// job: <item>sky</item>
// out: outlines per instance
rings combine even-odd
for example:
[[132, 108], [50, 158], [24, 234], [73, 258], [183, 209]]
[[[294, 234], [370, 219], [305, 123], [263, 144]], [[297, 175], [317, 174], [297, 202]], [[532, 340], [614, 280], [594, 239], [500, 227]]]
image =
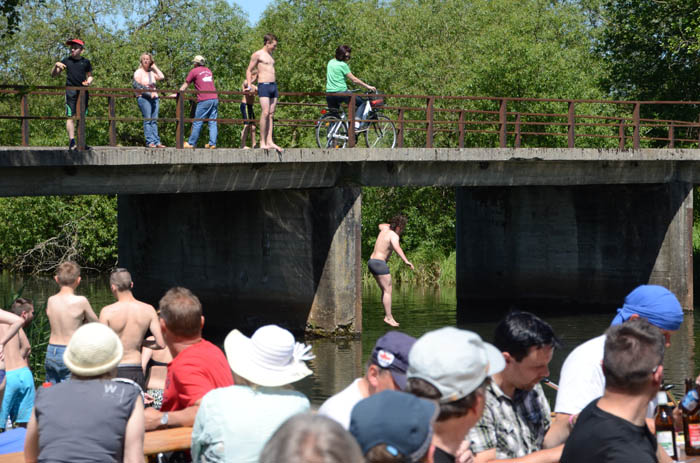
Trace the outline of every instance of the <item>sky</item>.
[[261, 15], [271, 0], [233, 0], [233, 4], [234, 3], [240, 6], [248, 15], [251, 24], [254, 25], [257, 23]]

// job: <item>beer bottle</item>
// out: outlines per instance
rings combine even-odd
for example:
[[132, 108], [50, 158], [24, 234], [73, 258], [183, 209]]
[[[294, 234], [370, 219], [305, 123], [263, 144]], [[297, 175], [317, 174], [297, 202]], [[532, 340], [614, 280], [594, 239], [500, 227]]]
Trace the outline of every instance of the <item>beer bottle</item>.
[[658, 410], [655, 419], [656, 437], [659, 444], [673, 460], [678, 460], [678, 453], [672, 415], [672, 409], [668, 404], [668, 398], [666, 392], [662, 390], [657, 394], [658, 402]]
[[[700, 455], [700, 413], [698, 413], [697, 406], [694, 413], [689, 413], [689, 409], [682, 407], [685, 442], [685, 451], [686, 455]], [[690, 379], [686, 379], [686, 394], [695, 388], [694, 380]]]
[[691, 380], [686, 378], [686, 393], [682, 400], [680, 405], [683, 410], [689, 414], [693, 414], [697, 412], [700, 408], [700, 395], [698, 389], [698, 385]]

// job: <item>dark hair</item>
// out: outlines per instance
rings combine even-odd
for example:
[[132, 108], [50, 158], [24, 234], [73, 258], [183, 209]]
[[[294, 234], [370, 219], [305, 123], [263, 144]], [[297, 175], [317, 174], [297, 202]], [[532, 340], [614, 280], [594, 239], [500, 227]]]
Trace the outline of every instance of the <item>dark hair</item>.
[[[437, 418], [438, 422], [453, 418], [461, 417], [467, 414], [476, 404], [477, 394], [483, 394], [483, 390], [490, 381], [488, 376], [483, 383], [468, 395], [455, 401], [444, 403], [439, 403], [439, 414]], [[418, 378], [408, 378], [405, 391], [418, 397], [438, 401], [442, 396], [437, 388], [425, 380]]]
[[190, 290], [180, 287], [174, 287], [167, 291], [165, 295], [159, 300], [159, 316], [163, 319], [168, 330], [176, 335], [186, 337], [194, 337], [201, 334], [201, 324], [202, 308], [199, 299]]
[[346, 59], [348, 54], [350, 54], [352, 50], [350, 46], [346, 45], [340, 45], [342, 46], [338, 46], [335, 52], [335, 59], [341, 61], [347, 60]]
[[278, 41], [277, 37], [273, 34], [265, 34], [263, 38], [263, 45], [270, 43], [274, 41]]
[[399, 226], [402, 230], [405, 229], [405, 228], [407, 221], [406, 217], [400, 214], [398, 214], [390, 219], [389, 223], [390, 227], [391, 230], [395, 231]]
[[131, 289], [132, 281], [131, 275], [126, 268], [117, 268], [111, 272], [110, 277], [110, 285], [114, 285], [118, 292], [126, 291]]
[[15, 314], [21, 316], [25, 312], [29, 311], [33, 309], [33, 303], [31, 299], [21, 297], [16, 299], [15, 299], [11, 306], [10, 310]]
[[520, 362], [523, 358], [527, 356], [531, 347], [541, 348], [547, 345], [557, 349], [561, 345], [552, 328], [549, 324], [533, 314], [528, 312], [513, 311], [506, 316], [498, 325], [495, 330], [494, 339], [494, 345], [503, 352], [508, 352], [516, 361]]
[[260, 455], [259, 463], [310, 463], [363, 463], [364, 459], [360, 448], [354, 437], [337, 422], [323, 415], [305, 413], [292, 416], [279, 427], [265, 445]]
[[618, 389], [630, 393], [636, 393], [643, 390], [653, 370], [663, 362], [665, 347], [665, 339], [661, 330], [642, 318], [637, 318], [609, 328], [606, 332], [603, 363], [603, 370], [606, 381], [606, 388]]
[[[399, 452], [394, 455], [393, 453], [389, 452], [387, 448], [390, 447], [386, 444], [379, 444], [369, 449], [365, 455], [366, 461], [369, 463], [404, 463], [413, 461], [407, 456], [405, 456]], [[419, 462], [423, 462], [427, 461], [427, 457], [430, 450], [429, 448], [422, 457], [415, 461]]]

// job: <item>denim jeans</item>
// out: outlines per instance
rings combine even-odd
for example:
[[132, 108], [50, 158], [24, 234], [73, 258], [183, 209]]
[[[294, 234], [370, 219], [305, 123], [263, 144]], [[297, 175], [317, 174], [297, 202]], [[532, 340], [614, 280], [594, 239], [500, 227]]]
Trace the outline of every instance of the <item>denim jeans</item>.
[[66, 345], [61, 345], [49, 344], [47, 348], [46, 361], [45, 359], [46, 381], [55, 384], [66, 380], [70, 378], [71, 372], [65, 365], [63, 361], [63, 355], [66, 349]]
[[137, 102], [144, 118], [143, 124], [145, 137], [147, 145], [157, 145], [161, 143], [158, 133], [157, 121], [159, 109], [159, 99], [157, 98], [153, 99], [139, 96]]
[[[218, 116], [218, 99], [208, 99], [210, 100], [199, 101], [197, 104], [195, 114], [195, 119], [216, 119]], [[188, 141], [190, 145], [195, 146], [199, 137], [203, 122], [201, 121], [194, 121], [192, 127], [192, 131]], [[209, 121], [209, 145], [214, 146], [216, 145], [217, 137], [217, 122], [215, 121]]]

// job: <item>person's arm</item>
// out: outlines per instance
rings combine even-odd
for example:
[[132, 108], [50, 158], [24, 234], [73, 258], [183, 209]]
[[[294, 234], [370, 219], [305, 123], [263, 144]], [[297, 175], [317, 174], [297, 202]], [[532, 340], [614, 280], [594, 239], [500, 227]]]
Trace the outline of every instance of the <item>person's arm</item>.
[[[141, 354], [141, 360], [142, 370], [144, 371], [144, 375], [147, 371], [147, 366], [149, 361], [152, 357], [153, 349], [144, 346], [142, 349]], [[147, 341], [151, 340], [153, 342], [155, 341], [150, 339], [152, 336], [147, 337]]]
[[144, 425], [145, 421], [144, 416], [144, 407], [141, 398], [137, 397], [131, 414], [127, 422], [124, 442], [123, 459], [123, 463], [142, 463], [144, 458], [143, 453], [145, 426]]
[[19, 332], [24, 323], [23, 319], [17, 315], [0, 309], [0, 323], [6, 324], [10, 325], [6, 331], [4, 336], [0, 340], [0, 358], [3, 358], [3, 350], [5, 345], [13, 336]]
[[66, 68], [65, 64], [59, 61], [54, 64], [54, 65], [52, 69], [51, 74], [52, 77], [56, 77], [60, 75], [62, 71]]
[[109, 326], [109, 319], [108, 314], [109, 310], [104, 310], [107, 308], [105, 307], [104, 306], [100, 312], [98, 319], [99, 322], [108, 326]]
[[86, 322], [86, 323], [95, 322], [99, 322], [99, 320], [97, 316], [91, 306], [88, 300], [85, 297], [84, 314], [84, 318]]
[[22, 359], [28, 359], [31, 352], [31, 346], [26, 334], [23, 329], [19, 329], [19, 334], [20, 350], [19, 352]]
[[568, 437], [571, 431], [573, 422], [575, 422], [577, 415], [572, 418], [572, 415], [564, 413], [555, 413], [554, 419], [544, 438], [543, 445], [544, 449], [552, 448], [564, 443]]
[[35, 411], [36, 410], [32, 410], [31, 417], [26, 429], [24, 448], [25, 463], [36, 463], [38, 460], [39, 449], [38, 442], [38, 428]]
[[386, 223], [381, 223], [383, 224], [379, 224], [378, 227], [380, 231], [386, 230], [390, 228], [390, 224]]
[[254, 80], [253, 75], [253, 70], [256, 68], [258, 60], [258, 52], [251, 54], [251, 58], [248, 67], [246, 71], [246, 79], [248, 83], [248, 88], [249, 90]]
[[158, 317], [154, 309], [150, 309], [152, 310], [152, 318], [149, 327], [150, 330], [153, 335], [153, 342], [148, 337], [146, 341], [144, 341], [143, 346], [156, 350], [165, 349], [165, 343], [162, 334]]
[[154, 73], [154, 77], [156, 81], [159, 81], [164, 79], [164, 75], [161, 70], [157, 67], [155, 63], [152, 63], [151, 67], [151, 71], [155, 72]]
[[86, 76], [87, 76], [86, 80], [82, 82], [82, 85], [85, 86], [90, 86], [93, 81], [93, 77], [91, 72], [86, 72]]
[[407, 265], [414, 271], [414, 266], [406, 257], [400, 245], [399, 238], [398, 234], [393, 233], [390, 240], [392, 247], [403, 261]]
[[489, 462], [506, 463], [556, 463], [560, 461], [562, 452], [564, 446], [563, 444], [553, 448], [537, 451], [522, 457], [511, 459], [497, 459], [497, 449], [490, 449], [476, 454], [474, 458], [474, 463], [485, 463]]
[[362, 86], [375, 93], [376, 89], [376, 88], [367, 84], [355, 76], [350, 72], [348, 73], [344, 76], [354, 83]]
[[161, 419], [164, 413], [153, 408], [149, 408], [145, 410], [145, 427], [147, 431], [155, 430], [159, 428], [163, 428], [193, 426], [201, 400], [200, 398], [194, 405], [181, 410], [168, 412], [168, 422], [167, 426], [161, 425]]

